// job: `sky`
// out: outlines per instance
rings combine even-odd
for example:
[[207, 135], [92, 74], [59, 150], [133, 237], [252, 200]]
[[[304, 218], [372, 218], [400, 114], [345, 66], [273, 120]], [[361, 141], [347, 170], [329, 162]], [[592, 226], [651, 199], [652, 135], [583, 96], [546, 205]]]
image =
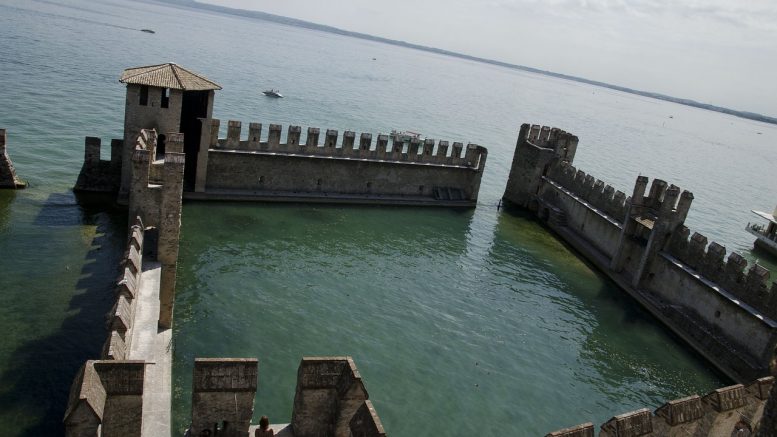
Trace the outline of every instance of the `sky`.
[[777, 0], [420, 0], [368, 1], [364, 0], [197, 0], [228, 7], [257, 10], [369, 34], [557, 72], [609, 83], [777, 117]]

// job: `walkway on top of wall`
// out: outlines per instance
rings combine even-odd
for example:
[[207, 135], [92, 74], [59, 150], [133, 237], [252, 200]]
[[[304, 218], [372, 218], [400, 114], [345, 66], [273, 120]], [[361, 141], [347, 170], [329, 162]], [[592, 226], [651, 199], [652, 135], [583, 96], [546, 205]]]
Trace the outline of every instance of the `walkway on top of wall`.
[[[294, 437], [292, 428], [290, 424], [270, 424], [270, 429], [274, 430], [274, 437]], [[260, 427], [257, 425], [250, 426], [248, 436], [253, 437], [255, 433], [255, 431]]]
[[158, 329], [161, 265], [157, 262], [144, 260], [141, 279], [137, 297], [138, 301], [134, 318], [134, 326], [128, 360], [144, 360], [146, 364], [143, 395], [142, 437], [171, 437], [171, 377], [172, 355], [172, 329]]

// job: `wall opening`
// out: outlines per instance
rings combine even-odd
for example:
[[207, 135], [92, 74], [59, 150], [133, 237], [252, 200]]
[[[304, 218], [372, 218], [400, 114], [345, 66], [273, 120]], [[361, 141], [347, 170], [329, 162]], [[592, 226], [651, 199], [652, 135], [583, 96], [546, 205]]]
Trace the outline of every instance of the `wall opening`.
[[149, 87], [145, 85], [141, 85], [140, 87], [139, 100], [139, 105], [143, 106], [147, 106], [148, 104], [148, 95]]
[[179, 131], [184, 134], [184, 148], [185, 158], [184, 181], [184, 190], [192, 190], [195, 183], [201, 132], [202, 125], [199, 119], [208, 117], [208, 108], [210, 99], [211, 91], [184, 91], [182, 97], [181, 117]]
[[161, 159], [163, 158], [165, 154], [166, 144], [166, 136], [163, 134], [159, 134], [157, 140], [156, 154], [155, 158], [156, 160]]
[[162, 91], [161, 96], [161, 108], [168, 108], [169, 106], [170, 93], [170, 89], [165, 87]]

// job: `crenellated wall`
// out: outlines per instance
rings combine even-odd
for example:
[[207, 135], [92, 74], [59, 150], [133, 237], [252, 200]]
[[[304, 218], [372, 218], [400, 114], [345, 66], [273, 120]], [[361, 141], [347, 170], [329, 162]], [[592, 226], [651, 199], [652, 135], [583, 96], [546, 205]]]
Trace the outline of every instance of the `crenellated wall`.
[[626, 196], [624, 192], [617, 190], [610, 185], [576, 168], [568, 161], [561, 161], [556, 165], [552, 166], [547, 177], [554, 182], [563, 187], [606, 215], [615, 222], [622, 224], [628, 208], [631, 198]]
[[726, 248], [718, 243], [713, 241], [708, 243], [708, 238], [696, 231], [690, 236], [690, 230], [684, 226], [679, 231], [673, 234], [667, 249], [667, 254], [674, 258], [721, 288], [735, 299], [750, 306], [756, 311], [769, 318], [777, 321], [777, 283], [770, 283], [770, 271], [756, 263], [749, 266], [747, 261], [738, 252], [731, 252], [726, 259]]
[[374, 436], [385, 436], [382, 425], [371, 404], [366, 404], [369, 397], [357, 368], [351, 357], [304, 357], [300, 363], [291, 424], [295, 437], [316, 437], [321, 436], [350, 437], [352, 431], [361, 430], [355, 435]]
[[142, 361], [122, 360], [89, 360], [81, 368], [75, 378], [71, 389], [64, 421], [66, 437], [140, 437], [143, 423], [143, 397], [146, 363]]
[[109, 335], [101, 354], [103, 360], [126, 360], [131, 346], [131, 342], [135, 311], [137, 306], [137, 293], [141, 283], [143, 255], [144, 225], [138, 216], [130, 229], [130, 238], [121, 265], [121, 273], [116, 285], [116, 301], [109, 315], [108, 321]]
[[[746, 385], [739, 384], [715, 390], [703, 396], [695, 395], [667, 402], [653, 412], [646, 408], [614, 416], [600, 427], [599, 437], [619, 437], [623, 436], [636, 437], [649, 436], [662, 437], [707, 436], [726, 436], [753, 435], [758, 430], [774, 379], [766, 376]], [[545, 437], [595, 437], [595, 425], [591, 422], [549, 433]]]
[[638, 176], [630, 197], [572, 165], [573, 152], [559, 143], [560, 132], [553, 138], [554, 129], [524, 124], [520, 131], [513, 164], [504, 197], [507, 203], [529, 209], [579, 252], [706, 358], [735, 380], [746, 381], [777, 372], [777, 286], [768, 287], [769, 271], [758, 265], [749, 266], [739, 254], [733, 253], [725, 258], [726, 248], [697, 233], [693, 234], [683, 225], [693, 200], [694, 195], [662, 180]]
[[186, 194], [191, 198], [260, 199], [282, 201], [317, 201], [363, 203], [405, 203], [439, 205], [475, 205], [487, 156], [486, 149], [478, 145], [414, 139], [405, 142], [381, 133], [373, 139], [373, 134], [346, 131], [341, 136], [338, 131], [308, 128], [303, 143], [301, 126], [289, 126], [282, 142], [283, 127], [276, 124], [269, 124], [266, 138], [262, 138], [262, 124], [250, 123], [246, 139], [241, 138], [242, 122], [229, 120], [226, 138], [218, 139], [220, 120], [202, 118], [203, 128], [197, 163], [195, 192]]

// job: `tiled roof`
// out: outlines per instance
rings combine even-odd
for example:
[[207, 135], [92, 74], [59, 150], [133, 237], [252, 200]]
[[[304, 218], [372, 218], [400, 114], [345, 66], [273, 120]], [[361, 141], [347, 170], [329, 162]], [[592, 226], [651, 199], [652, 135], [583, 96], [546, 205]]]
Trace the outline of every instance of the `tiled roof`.
[[199, 75], [173, 63], [163, 64], [131, 68], [124, 70], [120, 79], [120, 83], [136, 84], [189, 91], [214, 90], [221, 90], [221, 86], [200, 75]]

